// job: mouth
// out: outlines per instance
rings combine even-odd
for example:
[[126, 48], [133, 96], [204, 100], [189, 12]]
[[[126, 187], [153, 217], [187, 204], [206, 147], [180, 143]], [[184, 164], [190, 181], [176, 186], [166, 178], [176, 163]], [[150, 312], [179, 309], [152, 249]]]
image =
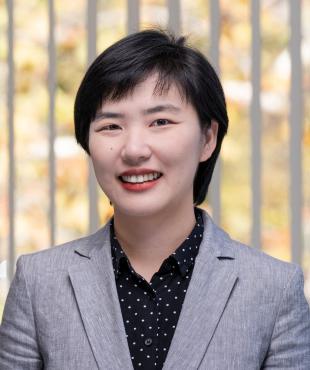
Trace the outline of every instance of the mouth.
[[124, 183], [136, 184], [140, 184], [153, 181], [159, 179], [162, 175], [162, 173], [158, 172], [150, 172], [152, 173], [133, 175], [125, 175], [119, 176], [120, 181]]

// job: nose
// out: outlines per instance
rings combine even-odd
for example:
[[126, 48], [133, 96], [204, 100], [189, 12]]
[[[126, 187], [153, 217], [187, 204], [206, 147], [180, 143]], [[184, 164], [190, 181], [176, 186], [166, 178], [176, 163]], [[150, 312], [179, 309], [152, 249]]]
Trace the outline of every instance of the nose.
[[129, 165], [138, 165], [149, 159], [151, 156], [152, 152], [146, 136], [141, 131], [133, 130], [127, 133], [126, 137], [124, 139], [124, 144], [121, 152], [121, 156], [124, 162]]

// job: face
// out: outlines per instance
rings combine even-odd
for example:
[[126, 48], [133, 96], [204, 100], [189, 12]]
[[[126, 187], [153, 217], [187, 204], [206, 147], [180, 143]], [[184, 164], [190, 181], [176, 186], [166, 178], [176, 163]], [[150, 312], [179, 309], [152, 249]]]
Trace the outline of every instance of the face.
[[89, 150], [97, 179], [102, 189], [114, 205], [115, 214], [119, 213], [130, 216], [146, 216], [157, 215], [168, 210], [173, 210], [177, 213], [179, 206], [193, 208], [193, 182], [197, 167], [200, 161], [205, 161], [211, 156], [216, 144], [217, 126], [216, 121], [212, 123], [211, 128], [203, 132], [199, 124], [199, 120], [195, 109], [181, 97], [176, 86], [172, 85], [168, 91], [161, 94], [154, 94], [156, 76], [151, 76], [135, 88], [133, 92], [121, 100], [104, 102], [90, 126], [89, 137]]

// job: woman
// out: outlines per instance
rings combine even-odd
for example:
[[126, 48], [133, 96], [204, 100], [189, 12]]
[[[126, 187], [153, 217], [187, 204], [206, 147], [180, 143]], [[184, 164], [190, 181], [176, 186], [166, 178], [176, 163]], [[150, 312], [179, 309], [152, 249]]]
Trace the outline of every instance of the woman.
[[233, 240], [213, 223], [209, 215], [197, 207], [204, 200], [228, 124], [224, 94], [216, 73], [202, 54], [186, 45], [184, 37], [177, 39], [162, 32], [150, 30], [136, 33], [121, 40], [102, 53], [89, 68], [80, 86], [75, 103], [75, 126], [76, 138], [92, 160], [98, 182], [114, 206], [114, 218], [95, 234], [52, 249], [19, 258], [15, 277], [8, 296], [0, 332], [0, 369], [7, 369], [217, 369], [310, 369], [310, 320], [309, 307], [304, 297], [302, 272], [298, 266], [279, 261]]

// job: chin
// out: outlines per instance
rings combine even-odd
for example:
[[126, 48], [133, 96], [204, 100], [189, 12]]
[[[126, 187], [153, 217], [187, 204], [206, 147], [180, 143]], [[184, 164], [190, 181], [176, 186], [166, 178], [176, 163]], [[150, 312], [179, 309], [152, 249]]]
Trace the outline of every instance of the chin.
[[158, 204], [143, 204], [139, 204], [139, 202], [135, 202], [135, 204], [129, 205], [122, 204], [122, 205], [115, 203], [113, 203], [114, 207], [114, 213], [117, 214], [121, 214], [125, 216], [136, 217], [147, 217], [156, 216], [160, 214], [166, 210], [168, 206], [161, 205], [157, 203]]

